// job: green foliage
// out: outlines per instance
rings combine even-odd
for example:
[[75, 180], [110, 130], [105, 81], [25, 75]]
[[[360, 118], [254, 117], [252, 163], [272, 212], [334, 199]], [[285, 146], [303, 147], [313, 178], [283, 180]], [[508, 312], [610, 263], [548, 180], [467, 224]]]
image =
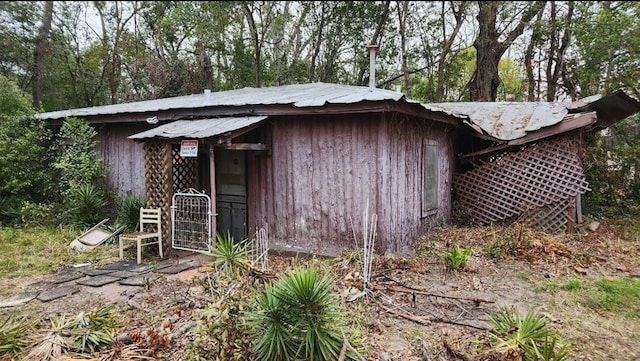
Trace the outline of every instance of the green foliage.
[[28, 276], [53, 272], [61, 267], [73, 264], [89, 262], [94, 263], [98, 260], [116, 260], [117, 256], [111, 247], [98, 247], [90, 252], [76, 252], [69, 247], [69, 243], [82, 233], [63, 227], [49, 228], [43, 227], [25, 226], [20, 228], [10, 227], [0, 227], [0, 277], [5, 278], [9, 277]]
[[106, 217], [108, 204], [106, 200], [104, 192], [93, 184], [83, 184], [72, 190], [72, 193], [67, 196], [67, 216], [68, 221], [75, 225], [82, 227], [91, 227]]
[[144, 198], [138, 196], [130, 195], [121, 199], [118, 205], [117, 223], [124, 226], [124, 232], [130, 232], [134, 231], [138, 227], [140, 212], [140, 208], [145, 206], [146, 202]]
[[592, 191], [585, 194], [584, 198], [585, 210], [594, 215], [612, 217], [630, 214], [640, 214], [640, 166], [640, 127], [638, 122], [639, 118], [635, 116], [618, 123], [609, 128], [606, 133], [597, 133], [587, 138], [585, 156], [585, 175]]
[[597, 311], [608, 311], [621, 314], [629, 318], [640, 319], [640, 305], [637, 300], [640, 299], [640, 279], [636, 279], [626, 277], [614, 280], [600, 279], [595, 284], [595, 288], [586, 290], [584, 299], [579, 302]]
[[212, 299], [198, 315], [198, 326], [196, 330], [199, 336], [195, 341], [188, 345], [186, 359], [190, 361], [203, 360], [223, 361], [230, 360], [253, 360], [251, 331], [247, 323], [242, 320], [248, 309], [253, 289], [247, 282], [232, 281], [227, 277], [216, 277], [209, 279], [209, 285], [212, 295]]
[[70, 326], [74, 331], [75, 335], [75, 341], [81, 351], [94, 353], [110, 347], [114, 341], [112, 335], [121, 325], [117, 318], [117, 314], [113, 305], [108, 305], [101, 307], [95, 308], [86, 313], [82, 313]]
[[62, 194], [63, 203], [66, 209], [66, 221], [81, 227], [92, 226], [103, 218], [107, 213], [109, 204], [107, 200], [104, 182], [106, 171], [95, 149], [96, 143], [94, 139], [97, 133], [86, 121], [68, 117], [64, 122], [59, 135], [59, 145], [63, 151], [52, 166], [59, 171], [59, 188]]
[[98, 132], [85, 121], [75, 118], [67, 118], [64, 122], [60, 131], [59, 138], [60, 145], [62, 152], [56, 161], [53, 166], [60, 171], [60, 175], [59, 186], [63, 189], [63, 193], [73, 192], [73, 190], [84, 184], [97, 184], [105, 176], [106, 171], [96, 151], [96, 142], [94, 139]]
[[455, 247], [454, 247], [445, 254], [445, 258], [446, 264], [448, 269], [453, 270], [461, 270], [465, 268], [469, 257], [472, 255], [472, 248], [464, 249], [456, 245]]
[[513, 101], [525, 101], [527, 97], [527, 88], [526, 79], [522, 65], [509, 58], [504, 58], [499, 61], [498, 67], [499, 75], [501, 82], [498, 88], [498, 101], [506, 101], [508, 96], [514, 96]]
[[34, 203], [25, 200], [20, 210], [20, 217], [25, 226], [31, 226], [54, 227], [60, 224], [60, 210], [58, 205], [54, 204]]
[[[256, 310], [247, 317], [256, 337], [255, 351], [258, 360], [333, 360], [337, 358], [343, 343], [342, 328], [345, 324], [345, 317], [339, 307], [339, 296], [333, 289], [334, 280], [328, 275], [321, 276], [318, 270], [310, 267], [291, 271], [270, 285], [256, 297]], [[353, 354], [349, 351], [346, 358], [354, 358]]]
[[211, 255], [216, 258], [209, 265], [217, 270], [221, 270], [227, 274], [236, 277], [246, 272], [249, 264], [249, 243], [247, 239], [241, 240], [237, 243], [228, 231], [226, 236], [222, 235], [218, 233], [212, 243]]
[[16, 84], [0, 75], [0, 155], [0, 205], [4, 206], [0, 209], [0, 221], [14, 222], [19, 220], [20, 210], [22, 203], [27, 201], [40, 202], [46, 199], [50, 190], [50, 183], [51, 177], [47, 166], [51, 159], [51, 155], [47, 149], [51, 140], [51, 134], [45, 127], [43, 122], [31, 117], [34, 113], [29, 96], [20, 91]]
[[568, 345], [563, 341], [559, 335], [546, 324], [546, 320], [541, 316], [532, 311], [526, 312], [523, 318], [517, 310], [510, 310], [503, 307], [498, 309], [496, 313], [488, 316], [494, 327], [490, 334], [490, 338], [494, 347], [501, 349], [515, 350], [525, 361], [536, 361], [540, 360], [551, 361], [559, 361], [566, 360], [569, 354]]
[[0, 325], [0, 356], [13, 354], [14, 355], [19, 354], [27, 346], [26, 336], [29, 331], [29, 324], [23, 319], [19, 319], [11, 314], [9, 314]]
[[582, 284], [580, 280], [574, 278], [565, 282], [562, 286], [563, 289], [569, 291], [576, 291], [581, 289], [582, 288]]

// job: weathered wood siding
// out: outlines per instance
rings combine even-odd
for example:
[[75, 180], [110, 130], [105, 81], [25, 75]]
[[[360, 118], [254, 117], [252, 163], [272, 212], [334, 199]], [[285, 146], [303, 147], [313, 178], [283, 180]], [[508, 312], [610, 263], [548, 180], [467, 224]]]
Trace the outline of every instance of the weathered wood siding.
[[443, 146], [441, 168], [444, 173], [441, 178], [441, 206], [434, 216], [449, 214], [450, 148], [440, 127], [429, 127], [416, 122], [367, 115], [330, 117], [322, 116], [272, 119], [272, 155], [253, 155], [248, 158], [248, 200], [249, 236], [253, 235], [257, 228], [268, 225], [271, 249], [327, 255], [333, 255], [341, 250], [355, 247], [354, 228], [357, 242], [360, 247], [363, 215], [367, 205], [369, 215], [376, 213], [378, 217], [378, 250], [384, 252], [405, 252], [422, 230], [421, 208], [422, 190], [422, 139], [432, 139]]
[[148, 129], [148, 127], [138, 126], [131, 124], [115, 124], [113, 125], [104, 125], [97, 129], [98, 133], [96, 138], [98, 155], [103, 159], [104, 163], [108, 170], [107, 180], [108, 186], [122, 196], [131, 195], [144, 196], [145, 192], [144, 181], [145, 183], [144, 175], [145, 169], [143, 143], [136, 142], [127, 138], [128, 136]]

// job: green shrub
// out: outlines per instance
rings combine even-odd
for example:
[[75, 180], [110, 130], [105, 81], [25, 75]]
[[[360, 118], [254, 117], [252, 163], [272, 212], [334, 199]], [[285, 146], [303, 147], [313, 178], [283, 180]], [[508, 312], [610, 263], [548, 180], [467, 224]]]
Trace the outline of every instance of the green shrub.
[[130, 195], [121, 199], [118, 205], [117, 223], [125, 227], [123, 231], [126, 232], [130, 232], [134, 231], [138, 227], [140, 212], [140, 207], [145, 207], [146, 201], [142, 197]]
[[213, 261], [208, 264], [217, 270], [221, 270], [229, 275], [233, 275], [238, 276], [246, 272], [249, 263], [250, 249], [248, 240], [244, 239], [236, 242], [228, 231], [226, 237], [218, 233], [212, 243], [212, 249], [210, 254], [215, 257]]
[[37, 226], [54, 227], [60, 224], [59, 210], [59, 206], [54, 204], [38, 204], [26, 201], [23, 204], [20, 211], [22, 221], [25, 225], [32, 226]]
[[[335, 360], [340, 352], [343, 344], [342, 328], [345, 324], [346, 319], [339, 306], [339, 295], [333, 291], [334, 280], [328, 275], [321, 276], [318, 270], [310, 267], [290, 272], [268, 286], [256, 298], [256, 310], [248, 315], [249, 323], [254, 331], [256, 339], [255, 349], [257, 360], [280, 360], [284, 361], [295, 360]], [[354, 359], [355, 355], [350, 351], [345, 355], [349, 359]]]
[[15, 355], [23, 351], [28, 342], [26, 336], [28, 333], [29, 326], [24, 319], [19, 319], [9, 314], [0, 325], [0, 356], [11, 354]]
[[68, 210], [67, 208], [68, 219], [71, 223], [81, 227], [89, 227], [94, 225], [103, 219], [108, 214], [107, 203], [104, 192], [100, 189], [92, 184], [83, 184], [73, 190], [68, 200]]
[[489, 316], [489, 320], [493, 323], [494, 328], [490, 333], [490, 339], [495, 347], [499, 349], [505, 349], [516, 350], [522, 359], [528, 361], [559, 361], [566, 360], [569, 354], [567, 343], [563, 341], [559, 335], [547, 325], [546, 320], [535, 312], [527, 311], [523, 318], [517, 310], [510, 310], [504, 307], [499, 309], [495, 314]]
[[453, 270], [460, 270], [465, 268], [468, 260], [472, 253], [472, 248], [467, 249], [463, 249], [456, 245], [455, 247], [448, 251], [445, 255], [446, 264], [448, 269]]
[[19, 223], [20, 219], [20, 209], [24, 201], [37, 202], [43, 202], [51, 196], [52, 173], [49, 166], [55, 153], [49, 149], [53, 141], [52, 133], [46, 128], [45, 122], [33, 117], [34, 111], [31, 106], [31, 100], [29, 95], [21, 91], [17, 84], [0, 74], [0, 222]]

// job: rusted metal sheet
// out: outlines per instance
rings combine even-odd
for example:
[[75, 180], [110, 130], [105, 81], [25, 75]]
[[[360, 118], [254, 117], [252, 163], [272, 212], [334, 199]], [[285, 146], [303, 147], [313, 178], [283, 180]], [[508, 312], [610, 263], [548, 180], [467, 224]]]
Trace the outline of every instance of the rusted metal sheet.
[[192, 109], [208, 107], [227, 106], [289, 104], [300, 108], [321, 106], [327, 104], [348, 104], [369, 101], [391, 100], [398, 101], [405, 97], [402, 93], [381, 89], [371, 89], [367, 87], [325, 83], [308, 83], [274, 87], [256, 88], [249, 87], [240, 89], [216, 92], [207, 92], [199, 94], [135, 102], [58, 111], [43, 113], [37, 115], [42, 119], [60, 119], [66, 117], [82, 117], [99, 115], [156, 112], [165, 110], [180, 109]]
[[267, 118], [266, 116], [255, 116], [253, 117], [232, 117], [208, 119], [188, 120], [180, 120], [165, 124], [143, 132], [129, 136], [129, 139], [139, 140], [144, 139], [158, 138], [163, 139], [189, 138], [194, 139], [202, 139], [224, 134], [251, 126], [258, 123]]
[[273, 122], [273, 146], [271, 155], [248, 154], [248, 199], [250, 235], [267, 225], [269, 232], [270, 249], [294, 252], [309, 252], [322, 255], [335, 255], [342, 250], [362, 246], [361, 230], [365, 209], [371, 215], [376, 214], [378, 218], [377, 234], [378, 250], [394, 253], [409, 251], [412, 243], [423, 233], [426, 220], [422, 216], [421, 202], [423, 189], [422, 148], [424, 139], [430, 139], [441, 148], [439, 194], [439, 206], [429, 217], [436, 218], [449, 216], [450, 210], [449, 189], [451, 185], [452, 153], [444, 127], [430, 127], [428, 123], [366, 114], [358, 117], [348, 116], [312, 116], [301, 119], [278, 119]]
[[618, 121], [640, 112], [640, 101], [631, 97], [621, 90], [618, 90], [603, 97], [599, 96], [593, 96], [573, 103], [568, 106], [569, 113], [596, 112], [598, 117], [598, 128], [603, 129]]
[[551, 103], [529, 103], [507, 102], [462, 102], [460, 103], [438, 103], [433, 105], [443, 109], [457, 116], [467, 118], [466, 122], [478, 131], [484, 132], [494, 138], [507, 141], [520, 138], [531, 132], [560, 122], [569, 113], [565, 105]]
[[[567, 114], [597, 112], [598, 128], [603, 129], [618, 121], [640, 112], [640, 102], [629, 96], [622, 90], [618, 90], [603, 97], [598, 95], [585, 98], [572, 103], [522, 102], [468, 102], [423, 104], [424, 108], [439, 109], [464, 120], [463, 122], [480, 134], [487, 135], [499, 141], [510, 141], [522, 138], [533, 132], [561, 123], [575, 119], [574, 115]], [[557, 127], [551, 130], [551, 135], [560, 134], [566, 131], [567, 127]]]

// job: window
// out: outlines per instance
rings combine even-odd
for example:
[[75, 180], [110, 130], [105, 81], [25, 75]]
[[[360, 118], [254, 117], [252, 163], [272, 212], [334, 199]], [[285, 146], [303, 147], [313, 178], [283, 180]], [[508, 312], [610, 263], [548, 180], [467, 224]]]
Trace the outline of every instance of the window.
[[424, 143], [423, 150], [423, 190], [422, 205], [423, 215], [426, 216], [428, 212], [435, 209], [438, 207], [439, 171], [439, 149], [437, 145]]

